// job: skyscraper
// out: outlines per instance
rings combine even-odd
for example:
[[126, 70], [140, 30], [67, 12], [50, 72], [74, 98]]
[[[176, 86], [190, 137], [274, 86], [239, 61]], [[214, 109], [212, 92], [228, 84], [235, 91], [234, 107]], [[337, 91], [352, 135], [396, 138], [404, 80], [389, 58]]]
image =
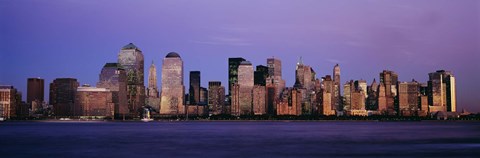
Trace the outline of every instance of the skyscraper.
[[200, 71], [190, 71], [190, 84], [189, 93], [190, 99], [189, 97], [190, 105], [196, 105], [200, 103], [200, 93], [201, 85], [200, 87], [201, 80]]
[[333, 69], [333, 88], [332, 97], [332, 101], [336, 110], [340, 110], [344, 108], [342, 106], [341, 91], [341, 85], [340, 72], [340, 68], [339, 64], [336, 64]]
[[37, 104], [41, 104], [44, 100], [44, 79], [38, 78], [28, 78], [27, 81], [27, 102], [28, 104], [32, 104], [32, 101], [37, 101]]
[[456, 112], [456, 91], [455, 78], [451, 72], [443, 70], [439, 70], [435, 72], [429, 73], [429, 79], [428, 83], [429, 95], [428, 97], [429, 103], [432, 106], [430, 112], [441, 111]]
[[160, 111], [160, 115], [175, 115], [182, 114], [186, 113], [180, 109], [188, 109], [184, 107], [184, 99], [185, 95], [183, 81], [184, 81], [183, 70], [183, 62], [179, 54], [174, 52], [169, 52], [163, 60], [162, 71], [162, 83]]
[[335, 103], [331, 100], [335, 98], [333, 96], [332, 98], [333, 90], [334, 90], [333, 83], [332, 79], [330, 75], [326, 75], [326, 76], [322, 78], [321, 86], [322, 88], [322, 104], [321, 109], [320, 111], [322, 115], [335, 115]]
[[266, 101], [267, 107], [266, 105], [266, 110], [269, 115], [275, 115], [277, 111], [276, 109], [277, 101], [280, 97], [281, 94], [285, 88], [285, 82], [282, 78], [282, 66], [281, 62], [282, 61], [277, 58], [271, 57], [273, 58], [267, 58], [268, 75], [266, 85]]
[[236, 58], [229, 58], [228, 61], [229, 66], [228, 71], [229, 72], [228, 79], [228, 88], [229, 88], [228, 92], [229, 97], [231, 94], [231, 88], [232, 84], [237, 83], [238, 81], [238, 68], [240, 64], [243, 61], [247, 61], [243, 58], [238, 57]]
[[125, 69], [127, 77], [127, 96], [129, 109], [132, 116], [136, 117], [140, 115], [139, 110], [145, 103], [145, 97], [144, 74], [144, 57], [142, 51], [132, 43], [130, 43], [122, 48], [118, 55], [118, 63]]
[[258, 85], [265, 86], [266, 84], [266, 80], [269, 74], [269, 72], [267, 71], [269, 71], [267, 66], [262, 65], [258, 65], [257, 67], [256, 65], [256, 69], [254, 73], [254, 85]]
[[254, 85], [252, 92], [253, 92], [253, 111], [254, 115], [262, 115], [266, 114], [266, 103], [265, 105], [266, 97], [266, 90], [265, 86], [259, 85]]
[[248, 61], [244, 61], [242, 62], [241, 62], [238, 68], [238, 75], [239, 95], [239, 99], [240, 115], [248, 115], [253, 114], [252, 107], [253, 100], [252, 96], [252, 92], [254, 84], [254, 73], [252, 64]]
[[399, 93], [398, 92], [399, 107], [399, 111], [402, 116], [412, 116], [417, 110], [418, 112], [420, 108], [419, 105], [419, 83], [413, 80], [412, 82], [403, 82], [399, 83], [398, 89]]
[[105, 88], [109, 90], [112, 94], [112, 101], [114, 104], [114, 112], [116, 117], [123, 117], [129, 114], [130, 110], [129, 112], [127, 101], [127, 76], [125, 71], [120, 64], [116, 63], [106, 63], [102, 69], [99, 77], [99, 81], [97, 84], [97, 88]]
[[156, 67], [153, 61], [149, 69], [148, 84], [147, 93], [147, 97], [149, 97], [158, 98], [159, 96], [158, 88], [157, 83], [157, 74]]
[[79, 82], [78, 84], [77, 79], [71, 78], [56, 78], [50, 85], [50, 93], [49, 98], [50, 96], [49, 103], [54, 106], [53, 107], [55, 116], [60, 117], [68, 117], [73, 116], [74, 105], [75, 97], [75, 91], [76, 93], [78, 86], [79, 88]]
[[[384, 71], [380, 73], [380, 88], [385, 88], [381, 90], [380, 89], [379, 93], [385, 93], [383, 94], [379, 94], [379, 104], [379, 108], [387, 108], [381, 110], [387, 110], [383, 112], [385, 112], [389, 115], [393, 115], [396, 113], [395, 106], [395, 98], [397, 95], [398, 76], [395, 72], [387, 70], [384, 70]], [[380, 97], [384, 97], [384, 98], [380, 98]], [[380, 99], [382, 100], [381, 102]]]
[[208, 108], [209, 114], [215, 115], [224, 114], [226, 113], [225, 104], [225, 88], [222, 86], [220, 81], [211, 81], [209, 82], [208, 93]]
[[156, 67], [153, 61], [149, 69], [148, 84], [147, 90], [146, 93], [147, 94], [146, 99], [146, 104], [154, 109], [155, 109], [156, 112], [159, 112], [160, 108], [160, 100], [158, 88], [157, 83], [157, 74]]

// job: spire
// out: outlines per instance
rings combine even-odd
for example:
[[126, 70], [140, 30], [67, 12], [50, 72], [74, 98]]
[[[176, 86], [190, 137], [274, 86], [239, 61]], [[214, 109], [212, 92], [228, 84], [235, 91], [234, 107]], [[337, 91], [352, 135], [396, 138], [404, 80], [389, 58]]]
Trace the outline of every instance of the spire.
[[303, 63], [302, 56], [300, 56], [298, 61], [297, 64], [298, 65], [303, 65]]

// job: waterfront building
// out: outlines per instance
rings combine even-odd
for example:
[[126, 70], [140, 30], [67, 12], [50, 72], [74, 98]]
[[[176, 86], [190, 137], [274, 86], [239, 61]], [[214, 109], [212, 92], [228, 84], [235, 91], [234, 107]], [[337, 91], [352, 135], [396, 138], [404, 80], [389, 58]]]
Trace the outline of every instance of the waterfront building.
[[429, 92], [428, 96], [430, 108], [430, 112], [443, 111], [456, 112], [456, 89], [455, 78], [453, 74], [449, 71], [441, 70], [437, 70], [439, 71], [429, 73], [429, 77], [428, 86]]
[[336, 113], [336, 106], [333, 100], [331, 100], [335, 98], [333, 97], [332, 97], [334, 89], [334, 84], [330, 75], [326, 75], [325, 77], [322, 77], [321, 87], [322, 99], [321, 105], [322, 105], [319, 111], [322, 115], [335, 115]]
[[224, 86], [222, 86], [220, 81], [211, 81], [209, 82], [208, 93], [208, 108], [209, 114], [214, 115], [226, 114], [225, 105], [225, 90]]
[[266, 80], [266, 108], [267, 114], [272, 115], [276, 115], [277, 109], [276, 110], [277, 101], [285, 88], [285, 82], [282, 78], [282, 67], [281, 60], [277, 58], [273, 57], [271, 58], [267, 58], [268, 76]]
[[266, 80], [269, 74], [268, 69], [268, 67], [263, 65], [259, 65], [255, 67], [257, 68], [256, 69], [254, 73], [254, 85], [258, 85], [265, 86], [266, 84]]
[[162, 71], [162, 81], [161, 100], [160, 115], [176, 115], [183, 114], [186, 112], [180, 110], [185, 109], [184, 104], [184, 99], [185, 95], [183, 81], [184, 81], [183, 70], [183, 62], [179, 54], [174, 52], [169, 52], [163, 60]]
[[244, 58], [236, 57], [238, 58], [229, 58], [228, 61], [228, 74], [229, 72], [228, 79], [228, 95], [231, 96], [232, 86], [231, 88], [232, 84], [239, 82], [238, 81], [238, 68], [241, 62], [246, 61]]
[[90, 87], [86, 86], [82, 86], [77, 88], [75, 95], [75, 101], [74, 105], [73, 116], [90, 119], [107, 118], [113, 118], [115, 113], [115, 104], [112, 98], [112, 93], [109, 89], [105, 88]]
[[144, 56], [141, 50], [136, 46], [132, 43], [129, 43], [121, 49], [118, 55], [118, 62], [122, 67], [125, 71], [127, 76], [127, 101], [130, 113], [132, 116], [136, 117], [140, 116], [140, 112], [145, 103], [145, 97], [144, 74]]
[[413, 82], [400, 82], [398, 87], [399, 87], [398, 91], [399, 91], [398, 95], [399, 105], [399, 109], [400, 115], [405, 116], [414, 116], [420, 110], [419, 105], [419, 83], [414, 80], [411, 81]]
[[[382, 108], [385, 108], [383, 112], [388, 115], [394, 115], [396, 114], [395, 103], [395, 99], [397, 95], [398, 75], [395, 72], [387, 70], [384, 70], [384, 71], [380, 73], [380, 85], [384, 85], [380, 87], [383, 90], [378, 92], [384, 92], [384, 96], [380, 95], [378, 96], [381, 97], [385, 97], [380, 99], [382, 99], [382, 104], [385, 103], [385, 105], [382, 105]], [[383, 98], [386, 101], [384, 102], [383, 103]], [[380, 100], [379, 102], [379, 108], [380, 106]]]
[[261, 85], [255, 85], [253, 88], [253, 111], [254, 115], [262, 115], [266, 114], [266, 103], [265, 105], [266, 97], [266, 87]]
[[106, 63], [103, 67], [99, 76], [99, 81], [97, 84], [97, 88], [105, 88], [109, 90], [112, 94], [112, 101], [114, 104], [114, 113], [116, 117], [124, 117], [130, 113], [127, 100], [127, 76], [125, 71], [120, 64], [116, 63]]
[[41, 104], [44, 100], [44, 79], [38, 78], [28, 78], [27, 81], [27, 103], [30, 104], [35, 101], [37, 104]]
[[[16, 117], [17, 110], [17, 106], [19, 106], [21, 102], [20, 103], [19, 101], [18, 94], [20, 94], [13, 86], [5, 85], [0, 85], [0, 120], [4, 120], [14, 118]], [[20, 100], [21, 101], [21, 97]]]
[[241, 62], [238, 68], [238, 75], [239, 95], [239, 99], [240, 115], [249, 115], [253, 114], [253, 107], [252, 102], [253, 104], [253, 98], [252, 94], [254, 83], [254, 73], [252, 64], [248, 61], [245, 61]]
[[201, 85], [200, 87], [201, 80], [200, 75], [200, 71], [190, 71], [190, 78], [189, 97], [190, 105], [195, 105], [200, 103], [200, 93]]
[[198, 104], [198, 105], [203, 106], [207, 105], [208, 103], [208, 89], [203, 87], [200, 87], [200, 98]]
[[340, 78], [341, 72], [339, 64], [336, 64], [333, 69], [333, 83], [332, 88], [333, 86], [332, 97], [332, 101], [334, 105], [334, 109], [339, 111], [343, 109], [341, 91], [341, 80]]
[[157, 84], [157, 70], [155, 65], [153, 61], [149, 69], [148, 80], [148, 86], [146, 90], [146, 106], [150, 107], [154, 109], [154, 111], [158, 113], [160, 109], [160, 96]]
[[231, 95], [231, 103], [230, 107], [231, 109], [230, 111], [231, 115], [235, 116], [239, 116], [241, 115], [240, 102], [240, 85], [237, 83], [233, 83], [231, 87], [232, 88]]
[[73, 116], [74, 105], [75, 97], [75, 91], [76, 93], [78, 86], [79, 88], [79, 82], [77, 82], [77, 79], [71, 78], [57, 78], [51, 83], [50, 84], [50, 88], [49, 103], [54, 106], [53, 107], [54, 115], [58, 117], [68, 117]]

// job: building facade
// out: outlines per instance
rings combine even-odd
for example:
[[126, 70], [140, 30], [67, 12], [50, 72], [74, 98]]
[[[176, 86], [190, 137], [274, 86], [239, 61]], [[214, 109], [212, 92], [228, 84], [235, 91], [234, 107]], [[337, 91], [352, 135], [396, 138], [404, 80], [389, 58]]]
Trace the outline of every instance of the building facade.
[[74, 104], [75, 98], [75, 94], [79, 86], [79, 82], [77, 82], [77, 79], [71, 78], [56, 78], [50, 85], [50, 93], [49, 98], [50, 96], [49, 103], [54, 106], [53, 107], [54, 115], [58, 117], [68, 117], [73, 116]]
[[184, 104], [185, 90], [183, 83], [184, 79], [183, 72], [183, 62], [179, 54], [174, 52], [169, 52], [163, 60], [162, 71], [162, 81], [161, 100], [160, 115], [177, 115], [186, 113], [180, 109], [188, 109], [184, 108]]
[[152, 63], [149, 69], [148, 84], [148, 86], [146, 92], [147, 96], [146, 97], [146, 105], [153, 108], [157, 113], [160, 109], [160, 99], [159, 92], [157, 84], [157, 70], [155, 65], [152, 60]]
[[32, 104], [33, 101], [35, 101], [39, 104], [43, 103], [44, 99], [44, 79], [38, 78], [28, 78], [27, 81], [27, 102], [28, 104]]
[[112, 94], [112, 100], [114, 104], [114, 112], [116, 117], [124, 117], [130, 113], [128, 105], [127, 92], [127, 76], [125, 71], [120, 64], [116, 63], [106, 63], [102, 69], [99, 77], [99, 81], [97, 84], [97, 88], [105, 88], [109, 90]]
[[441, 111], [456, 112], [456, 89], [455, 78], [453, 74], [449, 71], [439, 70], [435, 72], [429, 73], [429, 77], [428, 86], [429, 92], [428, 97], [430, 106], [432, 106], [431, 109], [436, 109], [429, 112]]
[[78, 87], [78, 88], [75, 94], [75, 99], [73, 115], [74, 116], [82, 118], [89, 118], [87, 119], [96, 118], [107, 118], [109, 117], [113, 119], [115, 112], [115, 104], [112, 98], [112, 92], [108, 89], [104, 88], [88, 87]]
[[201, 80], [200, 75], [200, 71], [190, 71], [190, 79], [189, 96], [189, 100], [191, 105], [195, 105], [200, 103], [200, 93], [201, 85], [200, 87]]
[[238, 68], [241, 62], [246, 61], [244, 58], [236, 57], [238, 58], [229, 58], [228, 61], [228, 74], [229, 72], [228, 79], [228, 95], [231, 96], [231, 89], [232, 84], [237, 83], [238, 81]]
[[253, 114], [253, 107], [252, 102], [253, 104], [253, 95], [252, 95], [254, 84], [254, 74], [253, 67], [251, 63], [247, 61], [244, 61], [239, 65], [238, 70], [238, 76], [239, 94], [240, 92], [239, 97], [240, 115], [249, 115]]
[[2, 85], [0, 85], [0, 120], [4, 120], [9, 119], [16, 117], [16, 115], [17, 107], [20, 105], [18, 99], [17, 95], [18, 93], [16, 89], [12, 86]]
[[266, 87], [261, 85], [255, 85], [253, 88], [253, 111], [254, 115], [265, 115], [267, 111], [266, 110]]
[[145, 103], [145, 97], [144, 74], [144, 56], [141, 50], [136, 46], [132, 43], [130, 43], [124, 47], [123, 46], [118, 55], [118, 62], [126, 72], [127, 78], [127, 101], [130, 113], [134, 117], [140, 116], [140, 110]]
[[226, 114], [225, 103], [225, 90], [224, 86], [222, 86], [220, 81], [211, 81], [209, 82], [208, 93], [208, 108], [209, 114], [214, 115]]

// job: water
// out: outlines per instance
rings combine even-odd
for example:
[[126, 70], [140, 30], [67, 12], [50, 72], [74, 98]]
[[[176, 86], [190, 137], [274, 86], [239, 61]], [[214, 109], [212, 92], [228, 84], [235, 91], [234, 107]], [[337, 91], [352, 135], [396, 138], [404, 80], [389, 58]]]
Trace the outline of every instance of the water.
[[80, 157], [199, 157], [351, 157], [355, 156], [372, 157], [478, 157], [480, 153], [480, 122], [351, 122], [347, 121], [335, 122], [325, 122], [151, 122], [147, 123], [141, 122], [6, 122], [0, 123], [0, 157], [4, 158], [17, 157], [67, 157], [71, 158]]

